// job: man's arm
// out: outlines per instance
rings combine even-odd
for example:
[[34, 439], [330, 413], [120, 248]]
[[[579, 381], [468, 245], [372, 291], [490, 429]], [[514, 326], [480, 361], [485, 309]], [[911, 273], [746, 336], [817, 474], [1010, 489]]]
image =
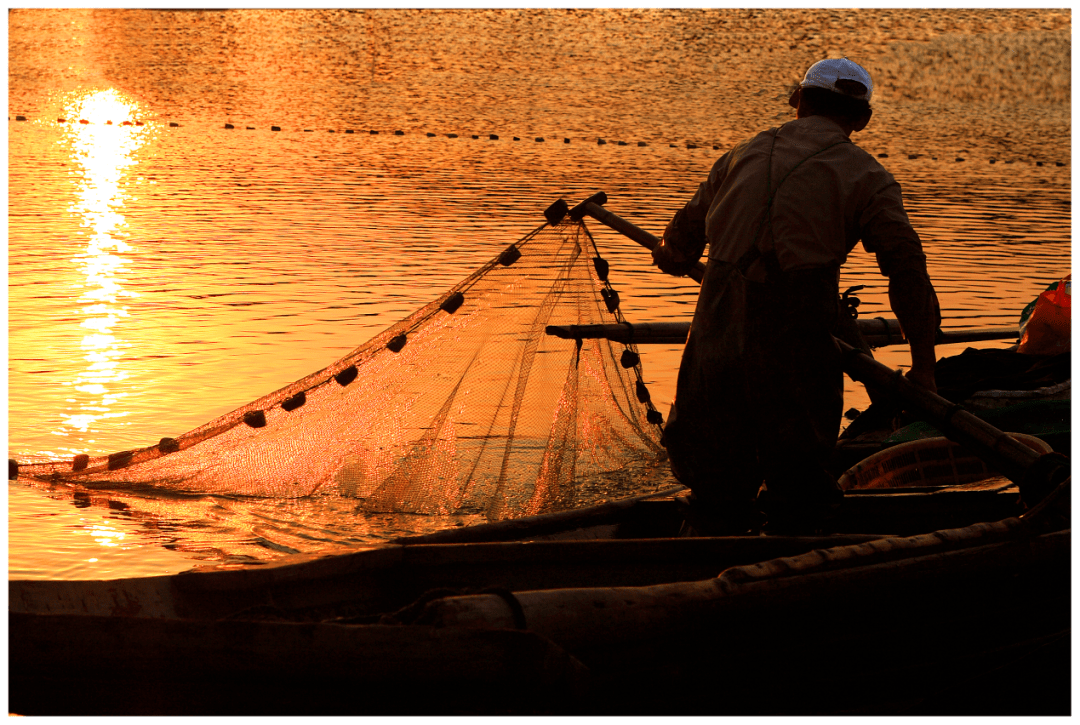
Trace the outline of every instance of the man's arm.
[[879, 268], [889, 280], [889, 302], [910, 345], [911, 365], [907, 377], [928, 390], [937, 391], [934, 371], [936, 360], [935, 341], [941, 318], [937, 296], [927, 273], [925, 255], [922, 250], [921, 241], [909, 222], [903, 203], [899, 185], [892, 181], [875, 194], [860, 220], [864, 248], [876, 254]]
[[715, 163], [709, 175], [688, 203], [677, 212], [665, 230], [662, 241], [653, 251], [653, 261], [663, 272], [676, 276], [686, 275], [701, 256], [707, 243], [706, 228], [706, 218], [713, 200], [725, 177], [734, 151], [725, 154]]
[[682, 276], [687, 274], [701, 256], [707, 243], [704, 221], [696, 223], [689, 219], [686, 206], [678, 212], [666, 228], [660, 245], [654, 248], [652, 254], [654, 262], [661, 271], [674, 276]]
[[890, 305], [909, 343], [911, 356], [911, 367], [906, 377], [932, 392], [937, 392], [934, 372], [936, 362], [935, 341], [941, 318], [936, 294], [927, 274], [923, 271], [909, 268], [893, 272], [889, 278], [889, 295]]

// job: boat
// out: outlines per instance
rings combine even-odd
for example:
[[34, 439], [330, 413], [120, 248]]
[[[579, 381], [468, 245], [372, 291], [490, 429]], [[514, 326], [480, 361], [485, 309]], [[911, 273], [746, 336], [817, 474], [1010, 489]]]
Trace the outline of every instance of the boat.
[[914, 486], [848, 491], [838, 532], [828, 536], [680, 537], [679, 489], [568, 511], [401, 539], [390, 545], [334, 555], [300, 555], [258, 566], [224, 566], [173, 575], [110, 581], [9, 581], [9, 710], [21, 714], [71, 715], [388, 714], [1060, 714], [1068, 711], [1069, 577], [1068, 480], [1035, 506], [1024, 506], [1015, 482], [992, 478], [957, 484], [929, 478]]
[[[965, 478], [954, 445], [938, 441], [897, 444], [854, 473], [829, 535], [688, 536], [680, 487], [566, 511], [399, 539], [388, 545], [319, 555], [296, 555], [255, 566], [224, 565], [173, 575], [106, 581], [9, 581], [9, 712], [30, 715], [1056, 715], [1070, 713], [1070, 460], [1042, 442], [1008, 434], [842, 344], [847, 372], [907, 401], [987, 466]], [[950, 474], [920, 459], [917, 475], [883, 481], [866, 470], [895, 468], [914, 448], [948, 453]]]
[[[233, 570], [228, 569], [110, 582], [11, 582], [9, 586], [9, 709], [15, 713], [56, 715], [511, 714], [1064, 714], [1069, 711], [1070, 531], [1022, 517], [910, 537], [877, 536], [578, 539], [519, 531], [516, 540], [461, 543], [403, 542], [369, 551]], [[666, 501], [660, 497], [589, 513], [641, 524], [641, 507]]]

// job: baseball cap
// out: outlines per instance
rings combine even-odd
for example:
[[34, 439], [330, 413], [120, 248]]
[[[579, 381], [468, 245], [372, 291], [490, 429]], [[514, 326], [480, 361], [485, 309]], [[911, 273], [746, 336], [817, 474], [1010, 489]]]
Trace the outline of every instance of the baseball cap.
[[[817, 87], [861, 100], [870, 101], [873, 91], [873, 84], [869, 74], [864, 68], [845, 57], [838, 59], [827, 59], [819, 61], [810, 67], [799, 87]], [[850, 85], [845, 88], [837, 87], [837, 81], [848, 80], [857, 82], [865, 88], [864, 92], [852, 92]]]

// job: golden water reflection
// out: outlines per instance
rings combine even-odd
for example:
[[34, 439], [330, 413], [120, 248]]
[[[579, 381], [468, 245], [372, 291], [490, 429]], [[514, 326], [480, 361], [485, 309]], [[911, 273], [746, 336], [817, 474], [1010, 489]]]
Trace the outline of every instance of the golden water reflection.
[[138, 103], [113, 89], [84, 92], [70, 99], [63, 109], [69, 122], [59, 143], [65, 145], [77, 170], [73, 175], [77, 200], [70, 209], [82, 217], [82, 226], [89, 231], [86, 246], [71, 260], [85, 277], [78, 301], [82, 327], [87, 330], [80, 343], [88, 366], [72, 380], [65, 382], [75, 393], [66, 401], [72, 405], [64, 415], [62, 427], [55, 434], [66, 437], [66, 428], [86, 432], [100, 419], [125, 417], [128, 413], [116, 405], [127, 395], [115, 386], [130, 376], [121, 363], [123, 352], [131, 346], [115, 330], [119, 323], [130, 314], [125, 302], [140, 295], [129, 287], [128, 254], [134, 250], [126, 241], [124, 207], [130, 196], [123, 183], [129, 168], [138, 162], [137, 153], [155, 134], [154, 125], [134, 125], [141, 114]]

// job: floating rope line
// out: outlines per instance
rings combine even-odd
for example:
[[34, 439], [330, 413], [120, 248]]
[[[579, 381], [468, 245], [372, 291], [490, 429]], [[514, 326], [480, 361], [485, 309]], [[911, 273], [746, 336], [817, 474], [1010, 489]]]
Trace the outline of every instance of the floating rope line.
[[[688, 141], [682, 144], [668, 143], [667, 148], [682, 148], [689, 150], [710, 149], [714, 151], [724, 150], [729, 146], [716, 143], [697, 143]], [[613, 141], [598, 136], [595, 141], [596, 145], [601, 146], [610, 144], [621, 147], [636, 144], [637, 148], [649, 147], [649, 142], [643, 141], [629, 142], [621, 140]], [[1036, 160], [1033, 154], [1026, 154], [1031, 163], [1038, 168], [1052, 163], [1057, 167], [1066, 167], [1068, 162], [1043, 160]], [[927, 159], [934, 161], [943, 160], [948, 154], [943, 154], [941, 158], [925, 153], [910, 153], [905, 155], [908, 160]], [[353, 129], [327, 129], [328, 133], [361, 134], [364, 132]], [[126, 120], [118, 124], [122, 126], [144, 126], [146, 122]], [[963, 163], [968, 161], [970, 157], [955, 155], [952, 163]], [[234, 130], [239, 127], [233, 122], [224, 122], [223, 130]], [[489, 141], [505, 140], [498, 135], [489, 133], [485, 135]], [[170, 128], [184, 128], [180, 122], [169, 121], [166, 125]], [[440, 135], [430, 131], [420, 132], [427, 138], [435, 138]], [[272, 132], [283, 132], [283, 126], [272, 125], [268, 128]], [[406, 136], [411, 134], [399, 129], [392, 132], [393, 136]], [[444, 133], [447, 139], [456, 139], [462, 137], [457, 133]], [[996, 156], [990, 156], [986, 162], [995, 165], [1000, 159]], [[314, 128], [303, 128], [296, 131], [304, 133], [316, 133]], [[29, 119], [24, 115], [16, 115], [15, 121], [25, 122]], [[380, 135], [381, 131], [373, 129], [366, 132], [369, 136]], [[880, 152], [875, 155], [879, 158], [890, 158], [890, 153]], [[533, 142], [540, 143], [547, 141], [546, 137], [536, 136]], [[481, 140], [481, 134], [466, 134], [473, 140]], [[572, 144], [572, 138], [563, 137], [562, 144]], [[1002, 163], [1009, 164], [1016, 163], [1018, 159], [1005, 159]], [[260, 130], [256, 127], [248, 125], [243, 128], [249, 131]], [[523, 139], [516, 135], [511, 137], [512, 142], [519, 142]], [[68, 123], [66, 118], [57, 118], [56, 123]], [[90, 120], [80, 119], [79, 124], [90, 124]], [[103, 125], [113, 125], [113, 121], [109, 120]], [[582, 142], [589, 142], [589, 139], [577, 139]], [[660, 147], [663, 142], [654, 142]]]

